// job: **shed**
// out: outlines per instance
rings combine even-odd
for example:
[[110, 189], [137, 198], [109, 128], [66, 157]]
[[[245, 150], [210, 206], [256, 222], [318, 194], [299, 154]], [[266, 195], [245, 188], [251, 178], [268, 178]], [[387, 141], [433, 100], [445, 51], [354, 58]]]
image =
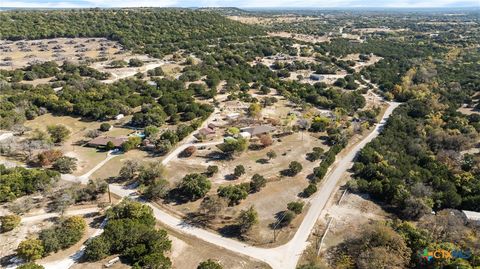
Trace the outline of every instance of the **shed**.
[[245, 139], [249, 139], [251, 138], [251, 134], [248, 132], [242, 132], [238, 135], [241, 137]]
[[239, 113], [231, 113], [226, 116], [228, 120], [233, 120], [237, 119], [240, 115]]

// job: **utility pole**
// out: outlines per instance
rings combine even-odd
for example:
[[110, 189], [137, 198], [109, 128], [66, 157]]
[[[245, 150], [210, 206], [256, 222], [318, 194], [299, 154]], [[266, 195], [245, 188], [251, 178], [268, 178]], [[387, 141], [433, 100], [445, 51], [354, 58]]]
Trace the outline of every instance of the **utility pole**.
[[110, 187], [109, 189], [109, 185], [107, 182], [107, 186], [109, 201], [109, 203], [112, 204], [111, 196]]

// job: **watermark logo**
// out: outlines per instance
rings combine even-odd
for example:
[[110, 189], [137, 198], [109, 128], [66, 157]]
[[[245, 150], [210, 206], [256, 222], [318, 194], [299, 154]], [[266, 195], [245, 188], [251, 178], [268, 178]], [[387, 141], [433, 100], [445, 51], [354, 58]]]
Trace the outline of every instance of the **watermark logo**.
[[420, 254], [421, 258], [427, 260], [425, 261], [430, 261], [434, 259], [455, 259], [459, 258], [466, 259], [471, 258], [472, 254], [470, 250], [452, 250], [438, 249], [431, 251], [429, 251], [427, 247]]

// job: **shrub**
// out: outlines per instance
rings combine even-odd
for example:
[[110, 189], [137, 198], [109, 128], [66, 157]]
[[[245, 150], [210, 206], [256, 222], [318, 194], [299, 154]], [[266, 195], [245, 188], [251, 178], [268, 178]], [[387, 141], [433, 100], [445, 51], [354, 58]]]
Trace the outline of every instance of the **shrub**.
[[14, 229], [20, 224], [21, 218], [20, 216], [15, 215], [11, 214], [13, 215], [9, 215], [1, 216], [0, 219], [1, 226], [0, 228], [0, 232], [2, 232], [2, 233], [10, 231]]
[[132, 58], [131, 60], [130, 58], [128, 65], [131, 67], [139, 67], [143, 66], [143, 61], [140, 60], [136, 58]]
[[37, 155], [38, 164], [43, 167], [45, 166], [49, 166], [50, 165], [59, 158], [63, 156], [63, 154], [60, 150], [50, 149], [52, 150], [47, 150], [42, 152]]
[[82, 237], [85, 231], [86, 227], [85, 221], [82, 217], [78, 216], [73, 216], [66, 219], [59, 224], [51, 228], [46, 229], [41, 231], [39, 237], [41, 241], [43, 248], [45, 254], [58, 251], [62, 249], [65, 249], [73, 245], [79, 241]]
[[292, 161], [289, 165], [288, 171], [290, 176], [294, 176], [298, 174], [303, 168], [301, 164], [300, 163], [296, 161]]
[[314, 184], [312, 183], [308, 185], [303, 191], [303, 196], [305, 197], [309, 197], [314, 194], [317, 190], [317, 186]]
[[210, 259], [207, 260], [202, 262], [197, 266], [197, 269], [223, 269], [223, 267], [217, 262]]
[[244, 234], [249, 231], [250, 231], [253, 226], [258, 223], [258, 214], [256, 210], [255, 210], [252, 205], [249, 209], [241, 211], [237, 219], [237, 222], [239, 229], [240, 234]]
[[205, 174], [209, 177], [211, 177], [219, 171], [219, 170], [218, 166], [213, 165], [213, 166], [211, 165], [209, 166], [208, 166], [206, 171]]
[[261, 190], [261, 188], [265, 187], [266, 183], [266, 179], [262, 176], [259, 174], [254, 174], [252, 177], [250, 184], [250, 190], [253, 192], [257, 192]]
[[48, 127], [47, 125], [47, 130], [51, 138], [54, 143], [60, 143], [66, 140], [70, 134], [70, 131], [63, 125], [49, 125]]
[[295, 213], [289, 210], [285, 211], [284, 211], [283, 215], [282, 215], [280, 220], [279, 218], [279, 225], [282, 227], [288, 226], [295, 217]]
[[41, 258], [44, 254], [44, 249], [40, 240], [36, 239], [27, 239], [21, 242], [16, 250], [18, 256], [23, 259], [27, 261], [33, 261]]
[[109, 131], [111, 127], [112, 126], [108, 123], [103, 123], [101, 124], [99, 129], [104, 132]]
[[245, 199], [248, 195], [248, 192], [251, 186], [247, 183], [242, 183], [244, 184], [232, 185], [224, 186], [220, 186], [217, 192], [218, 192], [218, 196], [223, 197], [229, 200], [229, 205], [231, 206], [239, 204], [241, 200]]
[[235, 178], [239, 178], [241, 175], [245, 174], [246, 170], [245, 172], [245, 167], [242, 165], [237, 165], [234, 169], [234, 174]]
[[57, 171], [64, 174], [68, 173], [72, 173], [77, 167], [77, 159], [72, 157], [64, 156], [59, 158], [53, 163], [52, 168]]
[[304, 202], [300, 201], [295, 201], [287, 204], [287, 207], [288, 209], [296, 214], [301, 214], [303, 210], [304, 204]]

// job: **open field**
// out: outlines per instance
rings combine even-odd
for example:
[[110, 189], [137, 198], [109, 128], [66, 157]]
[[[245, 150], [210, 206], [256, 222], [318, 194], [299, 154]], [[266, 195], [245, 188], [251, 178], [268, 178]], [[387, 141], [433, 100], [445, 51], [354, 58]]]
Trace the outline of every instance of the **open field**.
[[310, 35], [301, 34], [285, 32], [270, 32], [269, 31], [268, 36], [274, 37], [278, 37], [291, 38], [299, 41], [316, 44], [317, 43], [328, 42], [330, 41], [330, 37], [326, 36]]
[[[213, 187], [210, 193], [214, 194], [219, 186], [248, 182], [255, 173], [262, 174], [268, 181], [267, 186], [257, 193], [251, 194], [237, 206], [226, 208], [222, 216], [225, 220], [234, 218], [241, 210], [246, 209], [253, 205], [259, 214], [259, 229], [252, 233], [251, 240], [257, 244], [267, 244], [272, 240], [272, 229], [268, 226], [276, 221], [275, 214], [286, 209], [286, 203], [300, 199], [298, 195], [308, 184], [307, 176], [319, 162], [310, 162], [305, 159], [305, 154], [310, 151], [312, 147], [321, 147], [328, 150], [321, 140], [306, 133], [295, 133], [276, 140], [272, 146], [259, 150], [252, 150], [235, 157], [233, 161], [212, 159], [208, 157], [218, 149], [212, 146], [204, 150], [200, 150], [193, 156], [187, 159], [177, 159], [167, 164], [166, 177], [174, 186], [188, 173], [201, 173], [205, 171], [208, 165], [218, 165], [219, 173], [212, 177]], [[201, 200], [182, 204], [175, 204], [167, 205], [169, 209], [184, 215], [197, 210]], [[287, 169], [289, 164], [293, 160], [300, 162], [303, 168], [302, 172], [293, 177], [280, 175], [281, 170]], [[246, 174], [235, 180], [230, 179], [234, 169], [239, 163], [245, 166]], [[279, 157], [262, 164], [259, 160], [266, 159], [266, 153], [271, 150], [275, 151]]]
[[[38, 129], [42, 131], [47, 131], [47, 126], [60, 124], [66, 126], [71, 132], [69, 137], [63, 144], [54, 147], [60, 150], [67, 156], [77, 158], [77, 169], [73, 174], [78, 176], [87, 172], [97, 165], [100, 162], [106, 158], [106, 152], [98, 150], [94, 148], [84, 146], [86, 141], [91, 140], [86, 135], [88, 131], [99, 129], [101, 122], [95, 121], [86, 121], [79, 118], [67, 116], [58, 116], [50, 114], [45, 114], [27, 122], [26, 121], [25, 126], [33, 130]], [[108, 131], [103, 133], [102, 135], [111, 136], [126, 136], [135, 131], [130, 129], [118, 127], [113, 127]], [[116, 121], [107, 121], [112, 125], [114, 125]], [[29, 132], [25, 135], [28, 136]]]
[[115, 58], [122, 57], [126, 55], [122, 47], [119, 43], [102, 38], [57, 38], [53, 39], [48, 39], [23, 41], [10, 41], [0, 40], [0, 49], [2, 52], [2, 57], [0, 60], [0, 68], [11, 70], [24, 67], [33, 62], [55, 61], [60, 64], [64, 61], [80, 62], [90, 59], [95, 59], [99, 57], [107, 58]]

